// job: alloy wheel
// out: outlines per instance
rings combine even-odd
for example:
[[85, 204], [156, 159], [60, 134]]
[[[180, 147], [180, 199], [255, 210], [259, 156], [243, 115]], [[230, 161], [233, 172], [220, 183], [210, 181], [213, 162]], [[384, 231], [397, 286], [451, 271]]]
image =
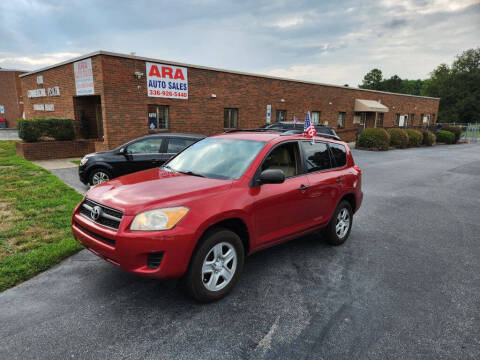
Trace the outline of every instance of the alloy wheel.
[[339, 238], [343, 238], [347, 233], [349, 229], [350, 225], [350, 215], [348, 209], [344, 208], [342, 208], [339, 212], [337, 216], [336, 223], [336, 228], [335, 226], [336, 233]]
[[203, 262], [201, 274], [202, 278], [202, 282], [206, 289], [210, 291], [219, 291], [229, 284], [235, 273], [237, 266], [237, 254], [235, 248], [230, 243], [222, 242], [215, 245], [207, 254]]
[[110, 180], [108, 174], [104, 173], [106, 172], [98, 171], [93, 175], [92, 180], [93, 185], [97, 185], [108, 181]]

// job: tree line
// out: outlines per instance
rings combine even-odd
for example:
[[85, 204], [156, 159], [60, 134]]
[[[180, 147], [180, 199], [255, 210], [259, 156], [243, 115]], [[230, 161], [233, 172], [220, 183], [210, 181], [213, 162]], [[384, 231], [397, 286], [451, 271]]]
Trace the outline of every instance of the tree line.
[[430, 77], [424, 80], [420, 79], [415, 80], [401, 79], [398, 75], [394, 75], [389, 78], [384, 78], [381, 70], [376, 68], [368, 72], [364, 77], [360, 88], [406, 94], [436, 97], [440, 98], [438, 122], [446, 122], [471, 123], [480, 122], [480, 47], [475, 49], [470, 49], [457, 56], [451, 65], [441, 64], [430, 73]]

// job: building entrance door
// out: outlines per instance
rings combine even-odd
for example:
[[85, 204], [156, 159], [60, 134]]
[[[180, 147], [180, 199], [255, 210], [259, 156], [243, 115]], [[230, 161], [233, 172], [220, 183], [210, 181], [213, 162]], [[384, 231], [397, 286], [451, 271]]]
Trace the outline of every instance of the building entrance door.
[[103, 137], [103, 118], [101, 104], [101, 97], [98, 95], [93, 95], [91, 96], [78, 96], [74, 97], [75, 127], [76, 132], [78, 137], [86, 139], [98, 139]]

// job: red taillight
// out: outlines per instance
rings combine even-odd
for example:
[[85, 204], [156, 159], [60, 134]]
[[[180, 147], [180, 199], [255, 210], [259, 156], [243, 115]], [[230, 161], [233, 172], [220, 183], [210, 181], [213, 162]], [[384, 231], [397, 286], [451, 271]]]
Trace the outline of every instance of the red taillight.
[[354, 169], [358, 171], [360, 174], [362, 172], [360, 167], [358, 165], [354, 165]]

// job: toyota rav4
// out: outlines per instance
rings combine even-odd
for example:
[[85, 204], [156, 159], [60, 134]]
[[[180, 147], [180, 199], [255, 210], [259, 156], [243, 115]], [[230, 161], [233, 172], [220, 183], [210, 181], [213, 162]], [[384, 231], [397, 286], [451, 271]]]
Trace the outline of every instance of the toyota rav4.
[[311, 139], [304, 136], [265, 131], [236, 131], [206, 138], [192, 145], [167, 162], [164, 166], [123, 176], [93, 187], [73, 212], [72, 227], [75, 238], [88, 249], [105, 260], [129, 272], [156, 278], [182, 278], [188, 293], [199, 301], [213, 301], [226, 295], [234, 286], [242, 272], [245, 256], [254, 252], [321, 229], [324, 237], [331, 245], [343, 244], [350, 234], [354, 214], [362, 203], [361, 174], [346, 143], [320, 137]]

